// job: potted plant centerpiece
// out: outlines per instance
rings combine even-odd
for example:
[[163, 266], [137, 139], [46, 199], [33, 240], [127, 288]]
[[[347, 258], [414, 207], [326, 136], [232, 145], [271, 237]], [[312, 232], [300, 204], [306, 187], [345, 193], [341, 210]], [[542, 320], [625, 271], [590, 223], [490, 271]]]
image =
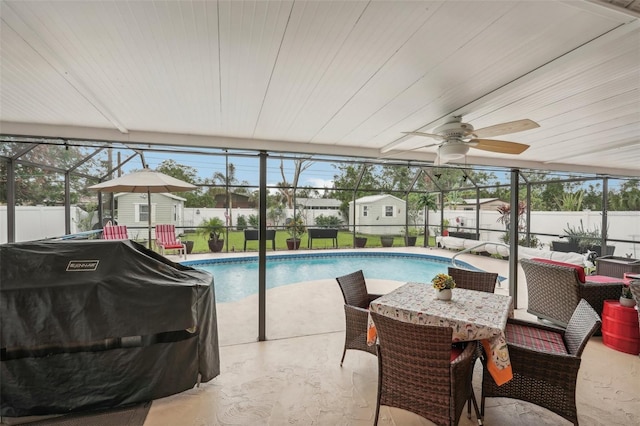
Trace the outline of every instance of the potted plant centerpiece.
[[299, 215], [297, 215], [290, 219], [289, 219], [286, 225], [286, 230], [290, 237], [286, 240], [287, 246], [289, 250], [296, 250], [300, 247], [301, 237], [306, 231], [306, 227], [302, 219]]
[[201, 223], [199, 228], [198, 233], [202, 235], [206, 238], [208, 238], [208, 245], [211, 252], [221, 252], [224, 245], [224, 239], [220, 238], [222, 233], [224, 229], [224, 224], [220, 218], [214, 217], [212, 218], [206, 219]]
[[432, 285], [435, 290], [437, 299], [442, 300], [451, 300], [452, 295], [451, 290], [457, 286], [453, 278], [449, 274], [440, 273], [435, 276], [432, 280]]
[[620, 305], [628, 307], [634, 307], [636, 303], [633, 297], [633, 295], [629, 286], [627, 285], [623, 285], [622, 288], [622, 292], [619, 301]]

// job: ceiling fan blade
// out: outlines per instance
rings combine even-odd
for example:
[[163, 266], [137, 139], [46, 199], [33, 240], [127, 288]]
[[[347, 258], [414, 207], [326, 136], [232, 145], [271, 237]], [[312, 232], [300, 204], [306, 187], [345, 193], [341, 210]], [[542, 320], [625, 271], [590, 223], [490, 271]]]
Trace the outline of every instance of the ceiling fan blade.
[[409, 135], [427, 137], [439, 140], [446, 140], [443, 136], [436, 134], [427, 133], [423, 132], [403, 132], [404, 134]]
[[537, 123], [529, 119], [520, 120], [499, 124], [475, 130], [471, 133], [478, 138], [485, 138], [520, 132], [540, 127]]
[[513, 142], [497, 140], [487, 139], [473, 139], [468, 142], [472, 148], [488, 151], [507, 154], [519, 154], [523, 152], [530, 147], [529, 145]]

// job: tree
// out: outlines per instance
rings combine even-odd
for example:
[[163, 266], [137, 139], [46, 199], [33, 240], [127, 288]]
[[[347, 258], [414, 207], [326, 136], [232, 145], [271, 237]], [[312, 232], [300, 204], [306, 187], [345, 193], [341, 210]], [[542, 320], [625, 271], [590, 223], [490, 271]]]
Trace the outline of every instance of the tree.
[[[96, 195], [85, 188], [91, 184], [84, 175], [100, 176], [106, 174], [106, 166], [99, 157], [87, 158], [96, 150], [92, 148], [41, 144], [29, 151], [27, 160], [31, 163], [40, 164], [46, 167], [21, 164], [18, 157], [14, 170], [15, 174], [15, 199], [17, 205], [55, 205], [64, 204], [65, 182], [64, 171], [73, 170], [69, 178], [71, 204], [77, 204], [81, 199]], [[7, 181], [0, 183], [0, 203], [7, 203]], [[6, 179], [7, 162], [0, 161], [0, 175], [2, 179]], [[12, 151], [5, 149], [12, 146], [8, 144], [0, 149], [10, 155]]]
[[237, 224], [236, 226], [237, 230], [243, 230], [247, 229], [247, 221], [245, 216], [244, 215], [240, 215], [237, 219]]
[[[201, 183], [195, 168], [179, 164], [172, 159], [162, 161], [156, 168], [156, 171], [163, 173], [167, 175], [198, 186]], [[181, 197], [186, 198], [185, 207], [200, 207], [204, 205], [202, 197], [202, 188], [199, 186], [197, 190], [181, 193]]]
[[156, 172], [157, 171], [192, 184], [197, 185], [199, 182], [197, 171], [194, 167], [178, 164], [174, 159], [163, 160], [156, 168]]
[[581, 190], [574, 193], [564, 193], [561, 198], [556, 200], [556, 203], [560, 211], [578, 211], [582, 210], [582, 205], [584, 196], [584, 192]]
[[619, 191], [610, 191], [609, 196], [611, 209], [621, 211], [636, 211], [640, 210], [640, 180], [636, 179], [631, 179], [621, 184]]
[[405, 166], [382, 166], [377, 170], [377, 174], [379, 181], [379, 186], [383, 192], [387, 192], [400, 191], [404, 192], [408, 190], [417, 171]]
[[284, 205], [279, 203], [270, 207], [267, 212], [267, 218], [275, 227], [279, 226], [280, 222], [285, 219]]
[[[350, 216], [349, 207], [349, 202], [353, 201], [354, 193], [354, 189], [356, 192], [355, 197], [356, 199], [366, 195], [370, 195], [372, 192], [376, 193], [380, 192], [380, 186], [379, 181], [375, 174], [375, 167], [363, 164], [359, 165], [345, 163], [333, 164], [337, 171], [334, 175], [334, 187], [333, 191], [334, 197], [342, 202], [340, 210], [344, 217], [348, 220]], [[361, 182], [356, 190], [356, 182]], [[362, 172], [362, 178], [359, 177]]]
[[97, 203], [90, 202], [85, 206], [83, 214], [81, 218], [76, 221], [78, 230], [81, 231], [87, 231], [91, 230], [93, 225], [94, 219], [97, 213]]
[[301, 173], [310, 167], [314, 163], [306, 159], [294, 159], [294, 175], [291, 183], [288, 182], [284, 167], [284, 160], [280, 159], [280, 169], [282, 180], [278, 185], [278, 190], [282, 196], [288, 208], [292, 209], [294, 206], [294, 196], [295, 192], [298, 187], [298, 184]]
[[[450, 207], [454, 210], [457, 210], [457, 206], [464, 203], [464, 199], [462, 197], [460, 192], [456, 189], [455, 189], [446, 193], [445, 198], [445, 204]], [[453, 187], [457, 189], [457, 186]]]
[[[248, 185], [248, 181], [239, 181], [236, 175], [236, 168], [233, 163], [229, 163], [227, 167], [226, 173], [218, 172], [214, 173], [212, 181], [215, 186], [206, 191], [214, 198], [216, 194], [224, 193], [226, 196], [226, 209], [233, 209], [231, 193], [231, 187], [243, 185]], [[242, 188], [237, 188], [235, 192], [238, 193], [247, 193], [246, 189]], [[229, 221], [228, 226], [232, 226], [232, 215], [228, 215], [228, 219]]]

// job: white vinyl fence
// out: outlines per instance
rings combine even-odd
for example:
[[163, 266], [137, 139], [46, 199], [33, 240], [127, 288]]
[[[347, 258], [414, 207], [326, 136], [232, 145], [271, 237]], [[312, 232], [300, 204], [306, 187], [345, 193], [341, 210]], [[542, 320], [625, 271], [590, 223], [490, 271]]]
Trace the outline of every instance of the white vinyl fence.
[[[65, 210], [63, 206], [16, 206], [16, 223], [15, 240], [19, 242], [43, 239], [61, 236], [65, 234]], [[80, 231], [78, 224], [81, 219], [88, 214], [76, 206], [71, 206], [71, 233], [76, 233]], [[0, 206], [0, 243], [8, 243], [7, 226], [7, 206]]]
[[[55, 237], [64, 235], [64, 206], [17, 206], [16, 211], [16, 241], [25, 241]], [[562, 212], [543, 212], [533, 211], [531, 215], [531, 232], [547, 247], [563, 233], [569, 223], [574, 228], [580, 226], [581, 219], [584, 230], [602, 229], [602, 217], [600, 211]], [[626, 211], [624, 212], [608, 212], [608, 238], [638, 241], [638, 243], [615, 243], [615, 256], [630, 256], [637, 259], [640, 254], [640, 211]], [[183, 225], [176, 226], [186, 228], [197, 227], [205, 218], [218, 217], [226, 224], [226, 208], [184, 208]], [[480, 239], [484, 241], [501, 241], [505, 225], [498, 223], [499, 213], [489, 210], [480, 212], [480, 227], [492, 230], [480, 232]], [[449, 230], [453, 231], [463, 225], [469, 233], [475, 228], [476, 216], [475, 211], [461, 210], [444, 210], [444, 217], [450, 221]], [[322, 214], [326, 216], [340, 216], [337, 210], [326, 210], [298, 210], [306, 219], [307, 226], [314, 226], [316, 217]], [[81, 232], [77, 224], [88, 214], [79, 208], [71, 206], [71, 233]], [[7, 215], [6, 206], [0, 206], [0, 243], [7, 243]], [[234, 209], [229, 210], [230, 222], [235, 225], [239, 216], [244, 215], [247, 219], [251, 215], [257, 215], [257, 209]], [[432, 230], [440, 225], [440, 212], [429, 212], [429, 226]], [[293, 210], [286, 210], [286, 217], [293, 216]], [[543, 236], [539, 233], [549, 234], [553, 236]]]

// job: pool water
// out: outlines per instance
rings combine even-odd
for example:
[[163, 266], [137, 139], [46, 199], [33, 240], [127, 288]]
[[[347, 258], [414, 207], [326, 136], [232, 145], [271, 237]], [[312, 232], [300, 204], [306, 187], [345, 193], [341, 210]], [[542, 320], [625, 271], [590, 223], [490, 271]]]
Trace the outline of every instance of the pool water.
[[[417, 254], [385, 253], [331, 253], [325, 254], [278, 255], [267, 256], [266, 281], [268, 289], [289, 284], [324, 279], [330, 279], [362, 269], [366, 278], [408, 281], [429, 282], [438, 273], [446, 273], [451, 259], [441, 257]], [[186, 265], [213, 273], [216, 299], [217, 303], [237, 301], [258, 292], [258, 256], [240, 258], [181, 262]], [[457, 264], [462, 264], [470, 269], [477, 269], [459, 260]]]

